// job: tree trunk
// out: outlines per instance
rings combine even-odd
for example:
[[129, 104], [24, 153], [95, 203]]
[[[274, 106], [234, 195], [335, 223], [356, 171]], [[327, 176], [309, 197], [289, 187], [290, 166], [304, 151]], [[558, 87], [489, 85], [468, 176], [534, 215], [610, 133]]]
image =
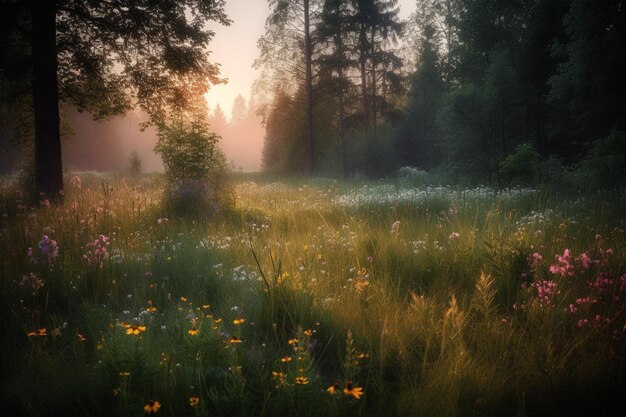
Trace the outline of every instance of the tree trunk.
[[377, 124], [377, 91], [376, 68], [376, 48], [375, 35], [376, 27], [372, 25], [371, 32], [371, 50], [372, 58], [371, 56], [372, 74], [372, 98], [371, 109], [372, 115], [371, 115], [373, 131], [374, 136], [376, 136]]
[[367, 88], [366, 66], [367, 56], [367, 45], [365, 27], [362, 23], [359, 36], [360, 37], [359, 42], [360, 53], [359, 60], [360, 67], [361, 89], [361, 104], [362, 108], [363, 124], [366, 131], [369, 129], [369, 116], [368, 111]]
[[312, 80], [312, 46], [310, 32], [309, 9], [309, 0], [304, 0], [304, 15], [305, 43], [306, 77], [307, 101], [307, 140], [308, 162], [308, 168], [309, 174], [313, 174], [315, 170], [314, 159], [313, 126], [313, 103]]
[[57, 67], [56, 32], [56, 8], [55, 1], [48, 0], [44, 1], [32, 0], [30, 4], [32, 19], [32, 48], [33, 70], [32, 90], [35, 128], [35, 149], [36, 191], [40, 193], [44, 193], [46, 198], [56, 201], [62, 200], [63, 182], [58, 95]]

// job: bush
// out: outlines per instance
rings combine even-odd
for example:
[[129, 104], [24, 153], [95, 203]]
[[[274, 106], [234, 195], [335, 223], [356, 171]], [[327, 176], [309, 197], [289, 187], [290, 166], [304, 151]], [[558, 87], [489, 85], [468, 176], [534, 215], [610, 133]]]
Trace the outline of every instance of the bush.
[[588, 150], [584, 158], [580, 163], [577, 170], [580, 174], [580, 185], [585, 188], [591, 187], [598, 188], [607, 188], [622, 187], [626, 185], [626, 132], [620, 131], [613, 131], [608, 137], [595, 140], [590, 143]]
[[397, 176], [400, 186], [407, 187], [422, 187], [434, 184], [433, 183], [433, 178], [431, 174], [427, 171], [412, 167], [408, 166], [400, 168], [397, 173]]
[[163, 125], [159, 126], [158, 141], [154, 151], [161, 155], [166, 171], [167, 184], [165, 192], [166, 205], [175, 212], [179, 214], [204, 215], [210, 215], [215, 213], [230, 202], [231, 197], [227, 184], [227, 175], [228, 171], [225, 158], [217, 146], [220, 137], [210, 132], [205, 124], [192, 122], [177, 121], [168, 126]]
[[499, 164], [499, 178], [507, 184], [516, 183], [520, 183], [527, 184], [536, 179], [537, 166], [539, 161], [540, 155], [532, 144], [525, 143], [517, 146], [514, 152], [510, 154], [503, 160]]

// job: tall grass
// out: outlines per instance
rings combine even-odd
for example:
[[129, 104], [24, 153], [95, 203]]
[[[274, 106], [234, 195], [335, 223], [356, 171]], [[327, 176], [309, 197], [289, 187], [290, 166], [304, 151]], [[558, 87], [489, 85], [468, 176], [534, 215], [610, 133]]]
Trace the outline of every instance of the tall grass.
[[333, 416], [623, 414], [626, 279], [623, 192], [582, 197], [531, 190], [454, 189], [449, 187], [413, 189], [391, 184], [344, 184], [329, 180], [278, 183], [247, 176], [237, 183], [235, 207], [193, 221], [163, 204], [163, 181], [157, 176], [129, 180], [83, 175], [68, 182], [64, 205], [29, 207], [9, 185], [1, 191], [0, 306], [3, 312], [1, 354], [3, 409], [10, 414], [49, 415], [139, 415], [147, 411], [165, 415], [286, 415]]

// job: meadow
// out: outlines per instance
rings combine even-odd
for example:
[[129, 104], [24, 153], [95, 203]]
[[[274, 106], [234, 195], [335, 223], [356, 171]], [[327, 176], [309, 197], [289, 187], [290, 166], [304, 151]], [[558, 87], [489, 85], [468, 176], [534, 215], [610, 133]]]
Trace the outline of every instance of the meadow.
[[626, 413], [626, 310], [625, 193], [521, 188], [497, 190], [486, 187], [415, 186], [399, 182], [340, 182], [330, 179], [280, 181], [256, 176], [242, 176], [234, 180], [232, 206], [204, 216], [190, 216], [163, 203], [163, 178], [156, 176], [126, 179], [89, 173], [68, 174], [64, 204], [30, 206], [12, 184], [5, 183], [0, 194], [0, 272], [2, 415], [35, 415], [382, 416], [619, 415]]

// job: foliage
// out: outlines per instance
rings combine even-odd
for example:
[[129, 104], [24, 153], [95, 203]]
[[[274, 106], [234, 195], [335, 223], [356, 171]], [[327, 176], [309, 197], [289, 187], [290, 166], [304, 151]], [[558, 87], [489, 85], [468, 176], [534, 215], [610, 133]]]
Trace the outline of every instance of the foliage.
[[208, 127], [202, 122], [179, 119], [174, 121], [169, 125], [160, 125], [158, 135], [158, 140], [154, 151], [161, 155], [166, 172], [168, 183], [166, 189], [167, 200], [171, 205], [174, 212], [209, 215], [223, 208], [222, 206], [229, 203], [229, 193], [227, 181], [227, 170], [225, 160], [217, 145], [219, 137], [208, 131]]
[[507, 184], [516, 183], [528, 184], [533, 182], [536, 178], [537, 166], [540, 156], [532, 144], [523, 144], [517, 146], [514, 152], [509, 155], [499, 163], [499, 179], [503, 181]]

